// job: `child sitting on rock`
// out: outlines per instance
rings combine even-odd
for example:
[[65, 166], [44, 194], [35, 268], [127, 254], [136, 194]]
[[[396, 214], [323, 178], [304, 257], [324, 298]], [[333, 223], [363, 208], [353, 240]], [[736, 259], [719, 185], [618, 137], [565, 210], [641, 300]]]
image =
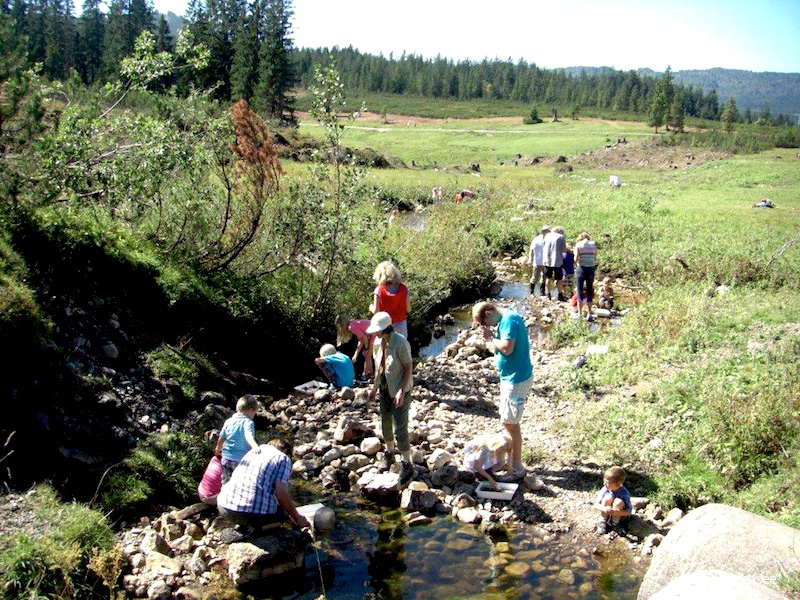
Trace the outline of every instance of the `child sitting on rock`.
[[598, 307], [605, 309], [612, 309], [614, 304], [614, 292], [610, 277], [605, 277], [602, 282], [602, 285], [599, 296]]
[[597, 533], [604, 534], [611, 530], [626, 526], [632, 512], [632, 507], [630, 494], [623, 484], [626, 476], [624, 469], [618, 466], [613, 466], [604, 473], [604, 485], [596, 497], [594, 508], [599, 511], [601, 516], [597, 526]]
[[479, 478], [487, 481], [491, 489], [497, 489], [496, 473], [500, 471], [510, 471], [510, 465], [509, 459], [512, 447], [512, 441], [509, 435], [504, 433], [479, 435], [465, 444], [464, 451], [464, 465], [477, 473]]

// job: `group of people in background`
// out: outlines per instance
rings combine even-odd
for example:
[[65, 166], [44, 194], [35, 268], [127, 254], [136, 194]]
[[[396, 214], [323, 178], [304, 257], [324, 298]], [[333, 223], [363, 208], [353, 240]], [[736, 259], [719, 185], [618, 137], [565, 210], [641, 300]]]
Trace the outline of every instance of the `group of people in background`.
[[[573, 304], [577, 309], [578, 316], [583, 318], [585, 305], [587, 321], [593, 321], [595, 317], [592, 311], [592, 303], [595, 297], [594, 282], [597, 263], [597, 244], [586, 231], [579, 235], [573, 248], [567, 241], [562, 227], [551, 228], [547, 225], [543, 225], [539, 233], [531, 241], [528, 256], [529, 261], [532, 266], [531, 286], [534, 293], [551, 298], [554, 284], [557, 291], [557, 301], [568, 301], [566, 291], [573, 293]], [[609, 292], [611, 284], [609, 280], [604, 282], [605, 293], [602, 297], [603, 308], [610, 308], [613, 304], [613, 289]]]

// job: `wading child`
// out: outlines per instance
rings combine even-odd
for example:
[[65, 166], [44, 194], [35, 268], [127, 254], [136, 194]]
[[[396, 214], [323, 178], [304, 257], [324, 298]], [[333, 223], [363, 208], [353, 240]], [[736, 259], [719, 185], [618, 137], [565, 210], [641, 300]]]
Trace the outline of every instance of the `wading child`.
[[366, 319], [359, 319], [351, 320], [345, 315], [341, 314], [336, 317], [335, 324], [337, 335], [337, 339], [336, 343], [337, 347], [347, 343], [355, 336], [358, 342], [351, 360], [354, 366], [357, 362], [360, 354], [364, 360], [362, 375], [362, 380], [368, 381], [371, 377], [373, 372], [372, 351], [372, 343], [375, 337], [365, 333], [370, 324], [370, 320]]
[[599, 511], [601, 516], [597, 526], [597, 532], [603, 534], [613, 529], [626, 526], [632, 511], [632, 506], [629, 491], [624, 487], [625, 475], [625, 470], [618, 466], [613, 466], [604, 473], [604, 485], [596, 497], [594, 508]]
[[497, 488], [496, 475], [498, 471], [510, 471], [510, 455], [512, 447], [512, 441], [510, 436], [504, 433], [486, 434], [478, 436], [467, 443], [464, 448], [464, 465], [477, 473], [479, 478], [486, 480], [492, 489]]
[[324, 344], [320, 350], [320, 357], [315, 359], [315, 362], [333, 385], [338, 388], [345, 387], [352, 387], [354, 384], [354, 368], [352, 360], [344, 354], [337, 351], [335, 347], [331, 344]]
[[233, 416], [226, 420], [219, 434], [215, 450], [215, 455], [221, 458], [222, 466], [222, 484], [227, 483], [236, 467], [242, 458], [251, 448], [258, 453], [261, 449], [255, 439], [255, 426], [253, 420], [258, 408], [258, 402], [252, 394], [246, 394], [237, 401], [236, 412]]

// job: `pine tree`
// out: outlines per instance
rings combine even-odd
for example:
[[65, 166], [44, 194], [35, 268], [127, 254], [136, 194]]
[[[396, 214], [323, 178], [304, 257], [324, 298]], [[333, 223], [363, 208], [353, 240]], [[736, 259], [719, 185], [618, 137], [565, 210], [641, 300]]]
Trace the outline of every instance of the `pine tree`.
[[233, 55], [230, 78], [231, 84], [231, 100], [236, 101], [243, 99], [249, 100], [253, 97], [258, 73], [258, 55], [257, 51], [259, 22], [261, 15], [261, 4], [258, 0], [254, 3], [250, 15], [244, 9], [240, 15], [235, 28], [235, 35], [233, 43]]
[[762, 125], [770, 126], [774, 125], [774, 121], [770, 110], [769, 105], [765, 105], [760, 113], [756, 123]]
[[290, 93], [297, 81], [297, 77], [292, 57], [291, 25], [290, 20], [293, 14], [291, 0], [270, 0], [266, 5], [263, 22], [259, 23], [263, 32], [260, 36], [259, 61], [259, 77], [254, 93], [254, 102], [271, 116], [287, 123], [295, 123], [294, 110], [294, 100]]
[[656, 134], [658, 131], [658, 127], [664, 125], [667, 112], [669, 107], [665, 90], [664, 79], [659, 79], [651, 95], [648, 117], [648, 124], [654, 127]]
[[669, 117], [668, 124], [675, 131], [683, 132], [684, 128], [685, 112], [682, 95], [678, 89], [674, 94], [671, 106], [668, 113]]
[[99, 8], [101, 0], [85, 0], [82, 13], [79, 20], [78, 29], [78, 43], [75, 48], [79, 50], [79, 55], [76, 59], [76, 65], [84, 83], [91, 84], [98, 80], [101, 72], [103, 51], [103, 43], [105, 27], [105, 17]]
[[102, 79], [113, 79], [117, 74], [120, 61], [131, 52], [133, 46], [128, 32], [128, 7], [127, 0], [112, 0], [109, 10], [104, 30], [102, 64]]
[[155, 35], [156, 50], [160, 52], [162, 51], [172, 52], [174, 48], [174, 41], [165, 15], [161, 14], [160, 13]]
[[733, 131], [735, 123], [739, 121], [740, 115], [734, 99], [732, 96], [724, 106], [721, 116], [721, 120], [725, 127], [725, 129], [729, 134]]

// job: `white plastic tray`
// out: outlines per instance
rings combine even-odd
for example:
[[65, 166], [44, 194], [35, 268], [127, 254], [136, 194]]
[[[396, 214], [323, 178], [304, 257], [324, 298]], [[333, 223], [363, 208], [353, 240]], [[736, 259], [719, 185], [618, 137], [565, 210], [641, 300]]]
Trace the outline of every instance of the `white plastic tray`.
[[479, 498], [484, 499], [511, 500], [519, 487], [519, 483], [497, 483], [497, 489], [493, 490], [489, 488], [488, 482], [481, 482], [476, 489], [476, 493]]
[[294, 389], [299, 392], [308, 395], [313, 395], [315, 391], [322, 389], [327, 389], [328, 385], [322, 382], [315, 380], [310, 381], [295, 387]]

